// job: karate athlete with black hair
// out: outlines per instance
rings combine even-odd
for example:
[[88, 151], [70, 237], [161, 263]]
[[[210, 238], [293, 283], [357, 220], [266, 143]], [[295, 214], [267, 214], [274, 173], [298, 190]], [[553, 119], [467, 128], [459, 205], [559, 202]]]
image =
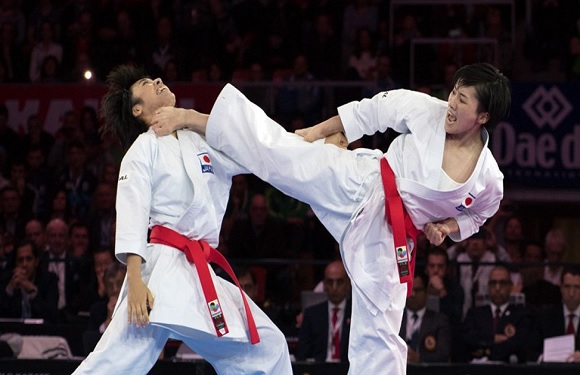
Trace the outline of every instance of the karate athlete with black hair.
[[167, 137], [158, 138], [149, 127], [154, 112], [161, 106], [175, 106], [175, 96], [161, 80], [148, 78], [144, 73], [131, 66], [120, 66], [111, 72], [107, 81], [109, 89], [103, 99], [101, 113], [105, 121], [105, 130], [113, 132], [127, 150], [120, 167], [117, 195], [117, 218], [115, 250], [118, 260], [127, 264], [127, 274], [111, 322], [93, 351], [77, 368], [74, 374], [147, 374], [158, 358], [169, 337], [181, 340], [211, 364], [218, 374], [251, 374], [292, 375], [292, 369], [285, 337], [266, 315], [235, 285], [216, 276], [207, 262], [215, 262], [227, 271], [232, 269], [216, 250], [222, 220], [229, 195], [232, 174], [249, 173], [226, 155], [211, 148], [200, 135], [189, 131], [178, 131]]
[[[171, 107], [160, 108], [153, 116], [152, 127], [160, 137], [184, 126], [204, 135], [211, 146], [227, 154], [251, 172], [288, 195], [311, 205], [316, 215], [338, 242], [345, 267], [352, 281], [352, 314], [349, 353], [350, 374], [406, 374], [406, 343], [398, 335], [407, 293], [412, 280], [414, 237], [421, 229], [432, 244], [439, 245], [447, 236], [456, 241], [470, 237], [498, 208], [503, 195], [503, 176], [487, 144], [490, 137], [484, 126], [493, 127], [507, 114], [511, 101], [509, 82], [493, 65], [478, 63], [462, 67], [455, 75], [454, 88], [446, 102], [422, 93], [402, 89], [379, 93], [372, 98], [346, 104], [338, 108], [338, 115], [295, 134], [287, 132], [231, 85], [226, 85], [219, 95], [210, 114]], [[385, 154], [378, 150], [361, 149], [349, 150], [317, 143], [307, 143], [337, 132], [344, 132], [349, 142], [390, 127], [400, 133]]]

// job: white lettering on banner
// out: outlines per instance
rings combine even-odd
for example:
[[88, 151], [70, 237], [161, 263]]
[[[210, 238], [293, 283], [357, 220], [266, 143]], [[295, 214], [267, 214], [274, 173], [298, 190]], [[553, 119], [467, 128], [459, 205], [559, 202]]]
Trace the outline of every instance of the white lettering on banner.
[[580, 125], [575, 125], [573, 133], [568, 134], [563, 137], [561, 144], [561, 148], [562, 162], [564, 167], [572, 169], [573, 168], [580, 168]]
[[564, 134], [559, 148], [559, 140], [551, 133], [544, 133], [537, 136], [532, 133], [526, 132], [517, 133], [513, 125], [506, 122], [500, 122], [493, 134], [492, 147], [495, 158], [500, 166], [505, 166], [515, 163], [518, 167], [552, 169], [559, 160], [563, 167], [567, 169], [580, 168], [580, 124], [575, 125], [572, 132]]

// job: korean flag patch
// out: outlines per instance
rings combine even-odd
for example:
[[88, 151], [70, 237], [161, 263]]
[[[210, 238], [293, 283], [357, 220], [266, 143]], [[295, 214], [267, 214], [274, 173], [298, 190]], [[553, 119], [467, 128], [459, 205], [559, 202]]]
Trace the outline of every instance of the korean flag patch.
[[211, 160], [207, 152], [205, 152], [197, 155], [199, 159], [201, 165], [201, 169], [202, 173], [214, 173], [212, 163], [211, 165]]

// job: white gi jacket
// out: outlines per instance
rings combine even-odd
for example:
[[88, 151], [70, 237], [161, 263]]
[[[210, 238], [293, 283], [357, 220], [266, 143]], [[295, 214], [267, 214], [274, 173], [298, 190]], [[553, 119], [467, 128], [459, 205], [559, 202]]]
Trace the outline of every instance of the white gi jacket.
[[[178, 131], [178, 139], [172, 136], [158, 138], [151, 129], [138, 137], [126, 154], [120, 166], [117, 196], [116, 257], [125, 264], [128, 253], [138, 254], [143, 258], [142, 277], [154, 296], [154, 307], [150, 315], [151, 324], [167, 327], [187, 335], [187, 328], [215, 334], [195, 267], [187, 261], [185, 254], [178, 250], [164, 245], [147, 243], [148, 229], [155, 225], [161, 225], [172, 229], [189, 238], [204, 240], [214, 247], [218, 245], [219, 233], [228, 198], [232, 175], [247, 172], [227, 156], [210, 148], [202, 137], [190, 131]], [[231, 300], [230, 295], [222, 289], [221, 280], [210, 270], [230, 332], [226, 337], [246, 339], [246, 325], [236, 310], [244, 308]], [[119, 300], [126, 298], [126, 285], [124, 285]]]
[[[353, 151], [343, 150], [331, 145], [309, 144], [294, 134], [288, 133], [249, 101], [231, 85], [227, 85], [220, 94], [211, 112], [206, 131], [206, 139], [210, 145], [224, 152], [259, 177], [290, 196], [310, 204], [320, 220], [339, 243], [342, 257], [353, 286], [353, 308], [349, 354], [351, 374], [378, 373], [403, 374], [406, 370], [406, 345], [398, 335], [406, 298], [406, 287], [399, 279], [391, 230], [385, 219], [385, 202], [379, 162], [384, 155], [380, 150], [357, 149]], [[402, 134], [392, 143], [386, 156], [395, 174], [398, 189], [406, 209], [417, 228], [421, 230], [426, 223], [454, 217], [459, 224], [460, 232], [455, 241], [469, 237], [498, 209], [503, 193], [503, 177], [487, 146], [488, 134], [482, 128], [482, 137], [485, 143], [474, 172], [467, 182], [452, 190], [442, 191], [437, 189], [440, 177], [445, 137], [444, 122], [447, 103], [413, 91], [396, 90], [340, 107], [338, 111], [350, 142], [364, 135], [386, 130], [389, 126]]]

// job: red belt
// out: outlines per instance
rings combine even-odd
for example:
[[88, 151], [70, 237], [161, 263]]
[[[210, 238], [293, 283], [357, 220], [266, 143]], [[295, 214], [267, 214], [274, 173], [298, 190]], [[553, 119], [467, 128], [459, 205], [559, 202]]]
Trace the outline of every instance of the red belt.
[[209, 262], [214, 263], [224, 269], [239, 288], [244, 303], [250, 336], [250, 340], [253, 345], [261, 341], [259, 336], [251, 310], [236, 276], [231, 267], [223, 255], [204, 241], [191, 240], [180, 234], [168, 228], [161, 226], [154, 226], [151, 231], [150, 238], [150, 243], [162, 244], [176, 248], [184, 252], [188, 261], [194, 264], [198, 273], [207, 305], [217, 336], [221, 337], [229, 332], [217, 294], [214, 284], [209, 271]]
[[395, 254], [397, 261], [398, 270], [401, 284], [407, 282], [408, 291], [407, 295], [411, 295], [415, 265], [416, 256], [411, 256], [407, 248], [407, 242], [406, 238], [409, 237], [413, 242], [415, 249], [417, 248], [417, 242], [416, 238], [420, 231], [416, 229], [404, 207], [396, 186], [395, 176], [386, 158], [381, 158], [381, 172], [385, 194], [385, 216], [392, 229], [395, 248]]

